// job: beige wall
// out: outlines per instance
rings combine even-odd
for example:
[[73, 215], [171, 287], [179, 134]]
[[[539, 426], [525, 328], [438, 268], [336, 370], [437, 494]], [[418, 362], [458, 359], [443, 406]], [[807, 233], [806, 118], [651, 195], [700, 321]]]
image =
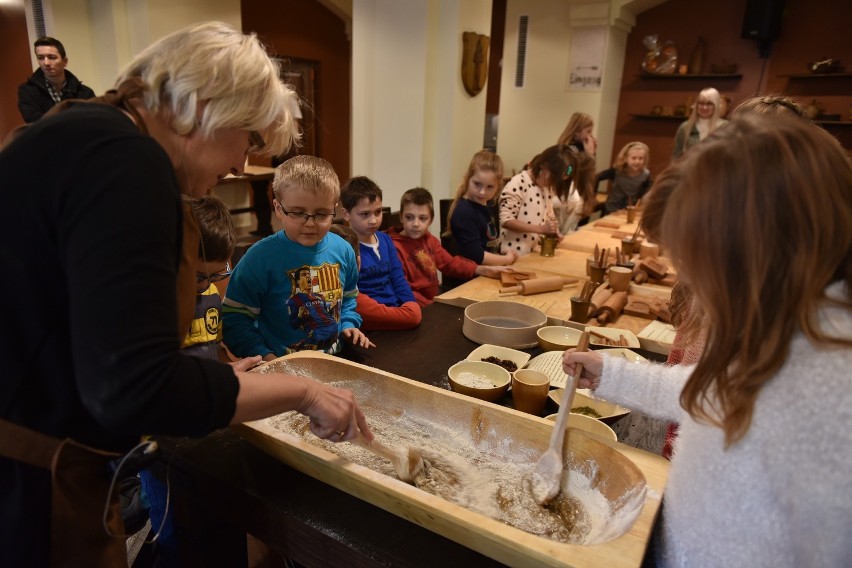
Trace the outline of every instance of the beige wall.
[[[597, 160], [601, 169], [610, 163], [627, 35], [635, 22], [635, 14], [665, 0], [508, 0], [502, 75], [497, 151], [503, 159], [508, 173], [520, 169], [537, 153], [556, 142], [573, 112], [584, 112], [593, 117], [598, 145]], [[602, 86], [599, 91], [567, 90], [567, 84], [572, 32], [588, 26], [605, 28], [607, 35], [603, 69]], [[527, 50], [524, 87], [514, 87], [516, 68], [519, 18], [522, 14], [529, 17]]]
[[240, 0], [49, 0], [45, 1], [47, 33], [61, 40], [65, 46], [69, 59], [68, 68], [99, 94], [112, 87], [119, 70], [138, 52], [155, 40], [175, 30], [195, 22], [210, 20], [221, 20], [240, 28]]

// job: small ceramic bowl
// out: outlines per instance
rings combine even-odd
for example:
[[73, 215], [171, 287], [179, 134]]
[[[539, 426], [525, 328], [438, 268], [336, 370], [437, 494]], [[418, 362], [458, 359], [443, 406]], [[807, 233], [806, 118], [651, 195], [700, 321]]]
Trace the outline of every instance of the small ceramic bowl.
[[537, 334], [539, 346], [545, 351], [563, 351], [572, 347], [576, 347], [583, 332], [573, 328], [562, 326], [545, 326], [537, 330]]
[[481, 361], [486, 358], [495, 357], [504, 361], [510, 361], [515, 364], [517, 370], [524, 367], [530, 359], [530, 354], [514, 349], [489, 344], [485, 344], [478, 347], [471, 352], [466, 359], [469, 361]]
[[[568, 418], [568, 422], [567, 427], [582, 430], [589, 433], [609, 439], [613, 441], [617, 441], [617, 436], [613, 430], [609, 426], [598, 420], [584, 415], [571, 413]], [[547, 415], [547, 419], [555, 421], [558, 414]]]
[[[616, 421], [630, 412], [630, 410], [615, 404], [588, 396], [578, 390], [575, 394], [572, 405], [573, 410], [580, 407], [589, 407], [600, 415], [597, 419], [605, 423], [611, 423]], [[553, 389], [548, 394], [549, 398], [559, 407], [565, 390], [564, 389]], [[576, 412], [571, 414], [577, 414]]]
[[455, 364], [448, 371], [449, 383], [453, 391], [486, 401], [495, 402], [505, 395], [511, 383], [511, 374], [504, 368], [497, 364], [480, 361], [470, 361], [466, 360]]

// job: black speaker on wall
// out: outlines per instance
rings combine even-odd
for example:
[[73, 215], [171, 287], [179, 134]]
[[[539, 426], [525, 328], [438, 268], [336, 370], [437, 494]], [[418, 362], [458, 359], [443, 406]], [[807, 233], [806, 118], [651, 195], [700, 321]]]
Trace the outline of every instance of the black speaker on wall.
[[768, 57], [770, 45], [779, 35], [785, 8], [786, 0], [747, 0], [741, 35], [744, 39], [752, 39], [757, 41], [761, 57]]

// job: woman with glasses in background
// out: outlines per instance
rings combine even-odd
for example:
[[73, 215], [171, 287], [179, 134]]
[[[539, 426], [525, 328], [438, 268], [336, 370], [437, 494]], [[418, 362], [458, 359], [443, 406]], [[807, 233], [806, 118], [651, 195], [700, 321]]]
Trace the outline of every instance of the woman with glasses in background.
[[721, 100], [720, 93], [714, 88], [707, 88], [700, 91], [697, 99], [687, 120], [680, 125], [676, 133], [672, 158], [677, 159], [687, 150], [705, 138], [711, 133], [728, 121], [721, 117]]

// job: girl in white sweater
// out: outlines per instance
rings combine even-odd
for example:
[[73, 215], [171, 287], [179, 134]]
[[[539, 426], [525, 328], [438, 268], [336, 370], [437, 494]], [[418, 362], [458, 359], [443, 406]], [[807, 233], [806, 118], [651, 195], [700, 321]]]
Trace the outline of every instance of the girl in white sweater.
[[661, 191], [653, 189], [646, 201], [646, 213], [659, 224], [660, 238], [674, 259], [680, 279], [689, 284], [695, 303], [681, 327], [688, 334], [706, 333], [704, 350], [696, 365], [665, 366], [633, 363], [595, 353], [565, 352], [564, 371], [573, 375], [577, 361], [585, 365], [579, 388], [594, 388], [597, 396], [680, 424], [668, 481], [656, 559], [660, 566], [852, 566], [852, 334], [852, 164], [836, 140], [816, 126], [780, 117], [744, 116], [732, 122], [691, 151], [660, 178], [674, 181]]

